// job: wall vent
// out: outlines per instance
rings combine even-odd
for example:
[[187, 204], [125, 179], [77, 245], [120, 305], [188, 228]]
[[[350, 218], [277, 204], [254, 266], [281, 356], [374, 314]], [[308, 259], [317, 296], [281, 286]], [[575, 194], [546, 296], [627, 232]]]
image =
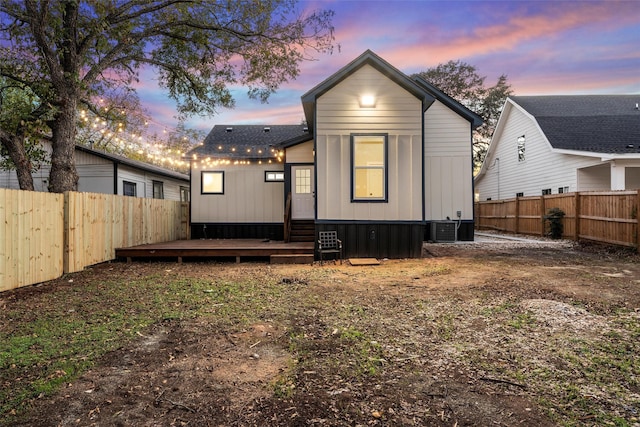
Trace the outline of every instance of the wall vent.
[[431, 221], [431, 230], [430, 237], [431, 241], [436, 242], [455, 242], [457, 239], [457, 225], [455, 221]]

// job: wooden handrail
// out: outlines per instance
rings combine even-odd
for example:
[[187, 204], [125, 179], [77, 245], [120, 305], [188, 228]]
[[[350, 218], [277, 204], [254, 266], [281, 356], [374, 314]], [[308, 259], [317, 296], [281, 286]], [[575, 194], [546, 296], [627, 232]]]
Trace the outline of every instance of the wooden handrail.
[[285, 207], [284, 218], [284, 243], [290, 243], [291, 227], [291, 212], [292, 194], [290, 191], [287, 196]]

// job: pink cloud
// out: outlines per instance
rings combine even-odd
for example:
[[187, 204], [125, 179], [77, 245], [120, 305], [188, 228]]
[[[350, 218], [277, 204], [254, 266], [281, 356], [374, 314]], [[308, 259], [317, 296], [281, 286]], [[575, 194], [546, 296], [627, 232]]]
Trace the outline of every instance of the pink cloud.
[[514, 51], [521, 45], [532, 40], [546, 40], [551, 43], [567, 31], [583, 28], [597, 26], [599, 31], [610, 28], [639, 23], [638, 6], [635, 2], [609, 2], [603, 3], [571, 2], [569, 3], [551, 4], [554, 10], [547, 10], [532, 16], [522, 12], [504, 22], [479, 27], [469, 32], [465, 29], [457, 31], [448, 29], [445, 35], [441, 34], [443, 30], [432, 29], [428, 31], [422, 31], [423, 36], [412, 43], [387, 48], [384, 52], [384, 58], [400, 68], [435, 65], [453, 59], [476, 57], [497, 52]]

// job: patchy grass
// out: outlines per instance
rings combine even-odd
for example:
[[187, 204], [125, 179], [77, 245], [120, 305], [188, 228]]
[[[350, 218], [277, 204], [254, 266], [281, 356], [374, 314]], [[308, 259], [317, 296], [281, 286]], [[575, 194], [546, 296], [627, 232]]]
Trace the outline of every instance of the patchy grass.
[[[636, 309], [585, 294], [559, 295], [571, 279], [584, 288], [585, 274], [577, 269], [572, 277], [559, 269], [549, 269], [543, 285], [528, 273], [534, 260], [516, 261], [472, 260], [462, 269], [459, 259], [440, 259], [436, 262], [410, 261], [357, 270], [350, 267], [284, 267], [280, 269], [262, 265], [189, 264], [169, 269], [166, 264], [137, 264], [85, 272], [47, 286], [18, 292], [0, 302], [0, 424], [29, 423], [29, 406], [52, 399], [62, 399], [57, 392], [90, 369], [97, 369], [107, 355], [129, 354], [155, 325], [196, 325], [219, 337], [224, 346], [213, 349], [193, 338], [188, 360], [204, 360], [239, 344], [234, 336], [257, 324], [274, 325], [279, 334], [268, 339], [290, 355], [290, 360], [264, 383], [269, 396], [241, 403], [232, 414], [228, 403], [217, 407], [193, 399], [216, 400], [211, 394], [204, 395], [198, 380], [177, 399], [152, 388], [152, 409], [171, 402], [175, 410], [182, 408], [181, 422], [199, 423], [197, 416], [221, 417], [215, 423], [249, 425], [290, 425], [305, 420], [330, 425], [458, 425], [485, 424], [490, 419], [505, 424], [582, 426], [587, 425], [635, 426], [639, 422], [640, 394], [640, 318]], [[161, 352], [145, 364], [147, 372], [179, 360], [186, 343], [169, 348], [170, 360]], [[597, 286], [608, 286], [609, 294], [624, 287], [627, 297], [638, 291], [621, 278], [598, 279]], [[263, 361], [265, 356], [233, 361], [244, 373]], [[481, 285], [469, 285], [473, 269], [483, 273]], [[253, 338], [247, 354], [258, 353], [263, 338]], [[102, 408], [121, 415], [126, 407]], [[215, 368], [193, 361], [200, 371]], [[504, 272], [523, 272], [519, 277], [507, 278]], [[220, 400], [231, 392], [220, 389]], [[158, 425], [171, 425], [167, 418]], [[588, 310], [597, 305], [597, 313]]]

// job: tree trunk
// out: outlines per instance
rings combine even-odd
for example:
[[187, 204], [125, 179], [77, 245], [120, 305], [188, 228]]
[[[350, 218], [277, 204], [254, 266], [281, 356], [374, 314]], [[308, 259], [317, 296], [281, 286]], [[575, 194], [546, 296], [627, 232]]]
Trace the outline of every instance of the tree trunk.
[[76, 117], [76, 111], [77, 101], [72, 97], [67, 97], [65, 101], [53, 121], [49, 123], [52, 131], [52, 143], [51, 168], [49, 178], [49, 191], [55, 193], [62, 193], [66, 191], [77, 191], [78, 176], [75, 164]]
[[24, 142], [24, 135], [13, 135], [1, 130], [0, 131], [0, 141], [11, 159], [15, 166], [19, 185], [21, 190], [25, 190], [34, 191], [34, 187], [32, 175], [32, 165], [26, 152]]

